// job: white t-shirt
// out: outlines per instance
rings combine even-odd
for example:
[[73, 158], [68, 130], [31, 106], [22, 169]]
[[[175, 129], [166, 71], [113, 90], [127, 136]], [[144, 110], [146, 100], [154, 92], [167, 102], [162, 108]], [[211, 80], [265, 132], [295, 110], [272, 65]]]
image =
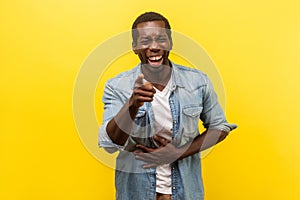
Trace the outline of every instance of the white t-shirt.
[[[151, 102], [155, 120], [154, 124], [155, 134], [157, 134], [171, 141], [172, 139], [172, 117], [169, 102], [169, 97], [171, 92], [170, 87], [172, 81], [170, 77], [170, 79], [168, 83], [165, 88], [161, 91], [155, 88], [156, 90], [153, 101]], [[165, 164], [163, 165], [157, 166], [156, 171], [156, 192], [158, 192], [164, 194], [172, 194], [171, 185], [172, 185], [171, 180], [171, 169], [169, 164]]]

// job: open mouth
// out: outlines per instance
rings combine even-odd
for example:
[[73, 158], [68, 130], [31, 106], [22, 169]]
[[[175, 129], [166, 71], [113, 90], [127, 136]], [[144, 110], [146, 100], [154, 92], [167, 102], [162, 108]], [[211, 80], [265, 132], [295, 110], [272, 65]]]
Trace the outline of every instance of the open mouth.
[[148, 63], [152, 66], [158, 66], [162, 65], [163, 61], [163, 56], [161, 55], [159, 56], [151, 56], [147, 57], [147, 59]]

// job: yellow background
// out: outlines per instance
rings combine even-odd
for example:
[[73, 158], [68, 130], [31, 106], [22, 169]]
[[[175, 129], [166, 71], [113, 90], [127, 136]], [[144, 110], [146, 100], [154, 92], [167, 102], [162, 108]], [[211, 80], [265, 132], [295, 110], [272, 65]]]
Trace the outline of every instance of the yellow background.
[[[177, 1], [173, 0], [154, 1], [132, 0], [118, 0], [106, 1], [94, 0], [76, 1], [66, 0], [22, 1], [0, 1], [0, 70], [0, 113], [0, 199], [114, 199], [114, 171], [102, 164], [89, 153], [80, 141], [73, 119], [72, 108], [72, 95], [74, 83], [82, 62], [97, 45], [114, 35], [129, 29], [134, 19], [142, 12], [152, 10], [160, 12], [169, 18], [172, 28], [191, 37], [204, 47], [215, 62], [222, 77], [226, 92], [226, 112], [228, 120], [238, 124], [239, 128], [233, 132], [228, 138], [203, 160], [203, 172], [206, 195], [206, 200], [215, 200], [286, 199], [293, 200], [300, 199], [300, 153], [299, 148], [300, 132], [298, 128], [300, 88], [300, 61], [299, 57], [300, 47], [300, 5], [297, 0], [275, 1], [262, 1], [214, 0], [210, 1], [194, 0]], [[139, 60], [131, 60], [133, 65]]]

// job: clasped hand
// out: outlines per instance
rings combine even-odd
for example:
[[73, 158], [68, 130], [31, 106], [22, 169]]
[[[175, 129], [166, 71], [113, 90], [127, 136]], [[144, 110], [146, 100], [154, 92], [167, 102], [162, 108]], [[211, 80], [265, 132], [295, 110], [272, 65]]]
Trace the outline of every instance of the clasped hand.
[[154, 168], [158, 166], [158, 165], [167, 164], [171, 163], [175, 161], [181, 156], [181, 152], [180, 149], [176, 148], [171, 142], [164, 138], [157, 135], [154, 135], [153, 139], [159, 144], [159, 148], [152, 148], [144, 146], [140, 144], [135, 145], [138, 149], [134, 152], [136, 160], [137, 159], [145, 162], [147, 163], [143, 165], [143, 168]]

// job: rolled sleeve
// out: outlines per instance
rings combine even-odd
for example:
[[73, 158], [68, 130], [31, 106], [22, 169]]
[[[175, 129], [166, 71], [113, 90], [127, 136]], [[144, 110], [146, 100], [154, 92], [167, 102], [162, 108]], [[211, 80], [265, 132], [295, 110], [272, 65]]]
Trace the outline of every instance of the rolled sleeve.
[[108, 153], [113, 153], [118, 150], [123, 150], [124, 147], [119, 145], [115, 144], [108, 135], [106, 129], [108, 123], [119, 111], [123, 105], [122, 101], [121, 100], [115, 92], [115, 90], [112, 85], [107, 83], [105, 87], [104, 94], [102, 99], [104, 104], [104, 107], [103, 122], [99, 130], [98, 139], [98, 146], [104, 148]]
[[212, 84], [206, 75], [206, 84], [204, 88], [203, 89], [203, 110], [200, 116], [200, 118], [202, 121], [205, 128], [210, 129], [215, 129], [227, 132], [228, 133], [233, 130], [237, 128], [237, 124], [231, 124], [227, 122], [225, 115], [218, 101], [217, 95], [215, 92]]
[[107, 152], [112, 153], [116, 152], [118, 150], [123, 150], [124, 147], [120, 145], [118, 145], [112, 142], [112, 141], [108, 135], [106, 131], [106, 127], [108, 123], [109, 122], [105, 122], [100, 128], [98, 136], [98, 143], [99, 147], [100, 147], [104, 148]]
[[224, 123], [223, 123], [217, 126], [209, 127], [209, 129], [217, 129], [228, 133], [237, 128], [237, 125], [235, 124], [230, 124], [226, 122]]

